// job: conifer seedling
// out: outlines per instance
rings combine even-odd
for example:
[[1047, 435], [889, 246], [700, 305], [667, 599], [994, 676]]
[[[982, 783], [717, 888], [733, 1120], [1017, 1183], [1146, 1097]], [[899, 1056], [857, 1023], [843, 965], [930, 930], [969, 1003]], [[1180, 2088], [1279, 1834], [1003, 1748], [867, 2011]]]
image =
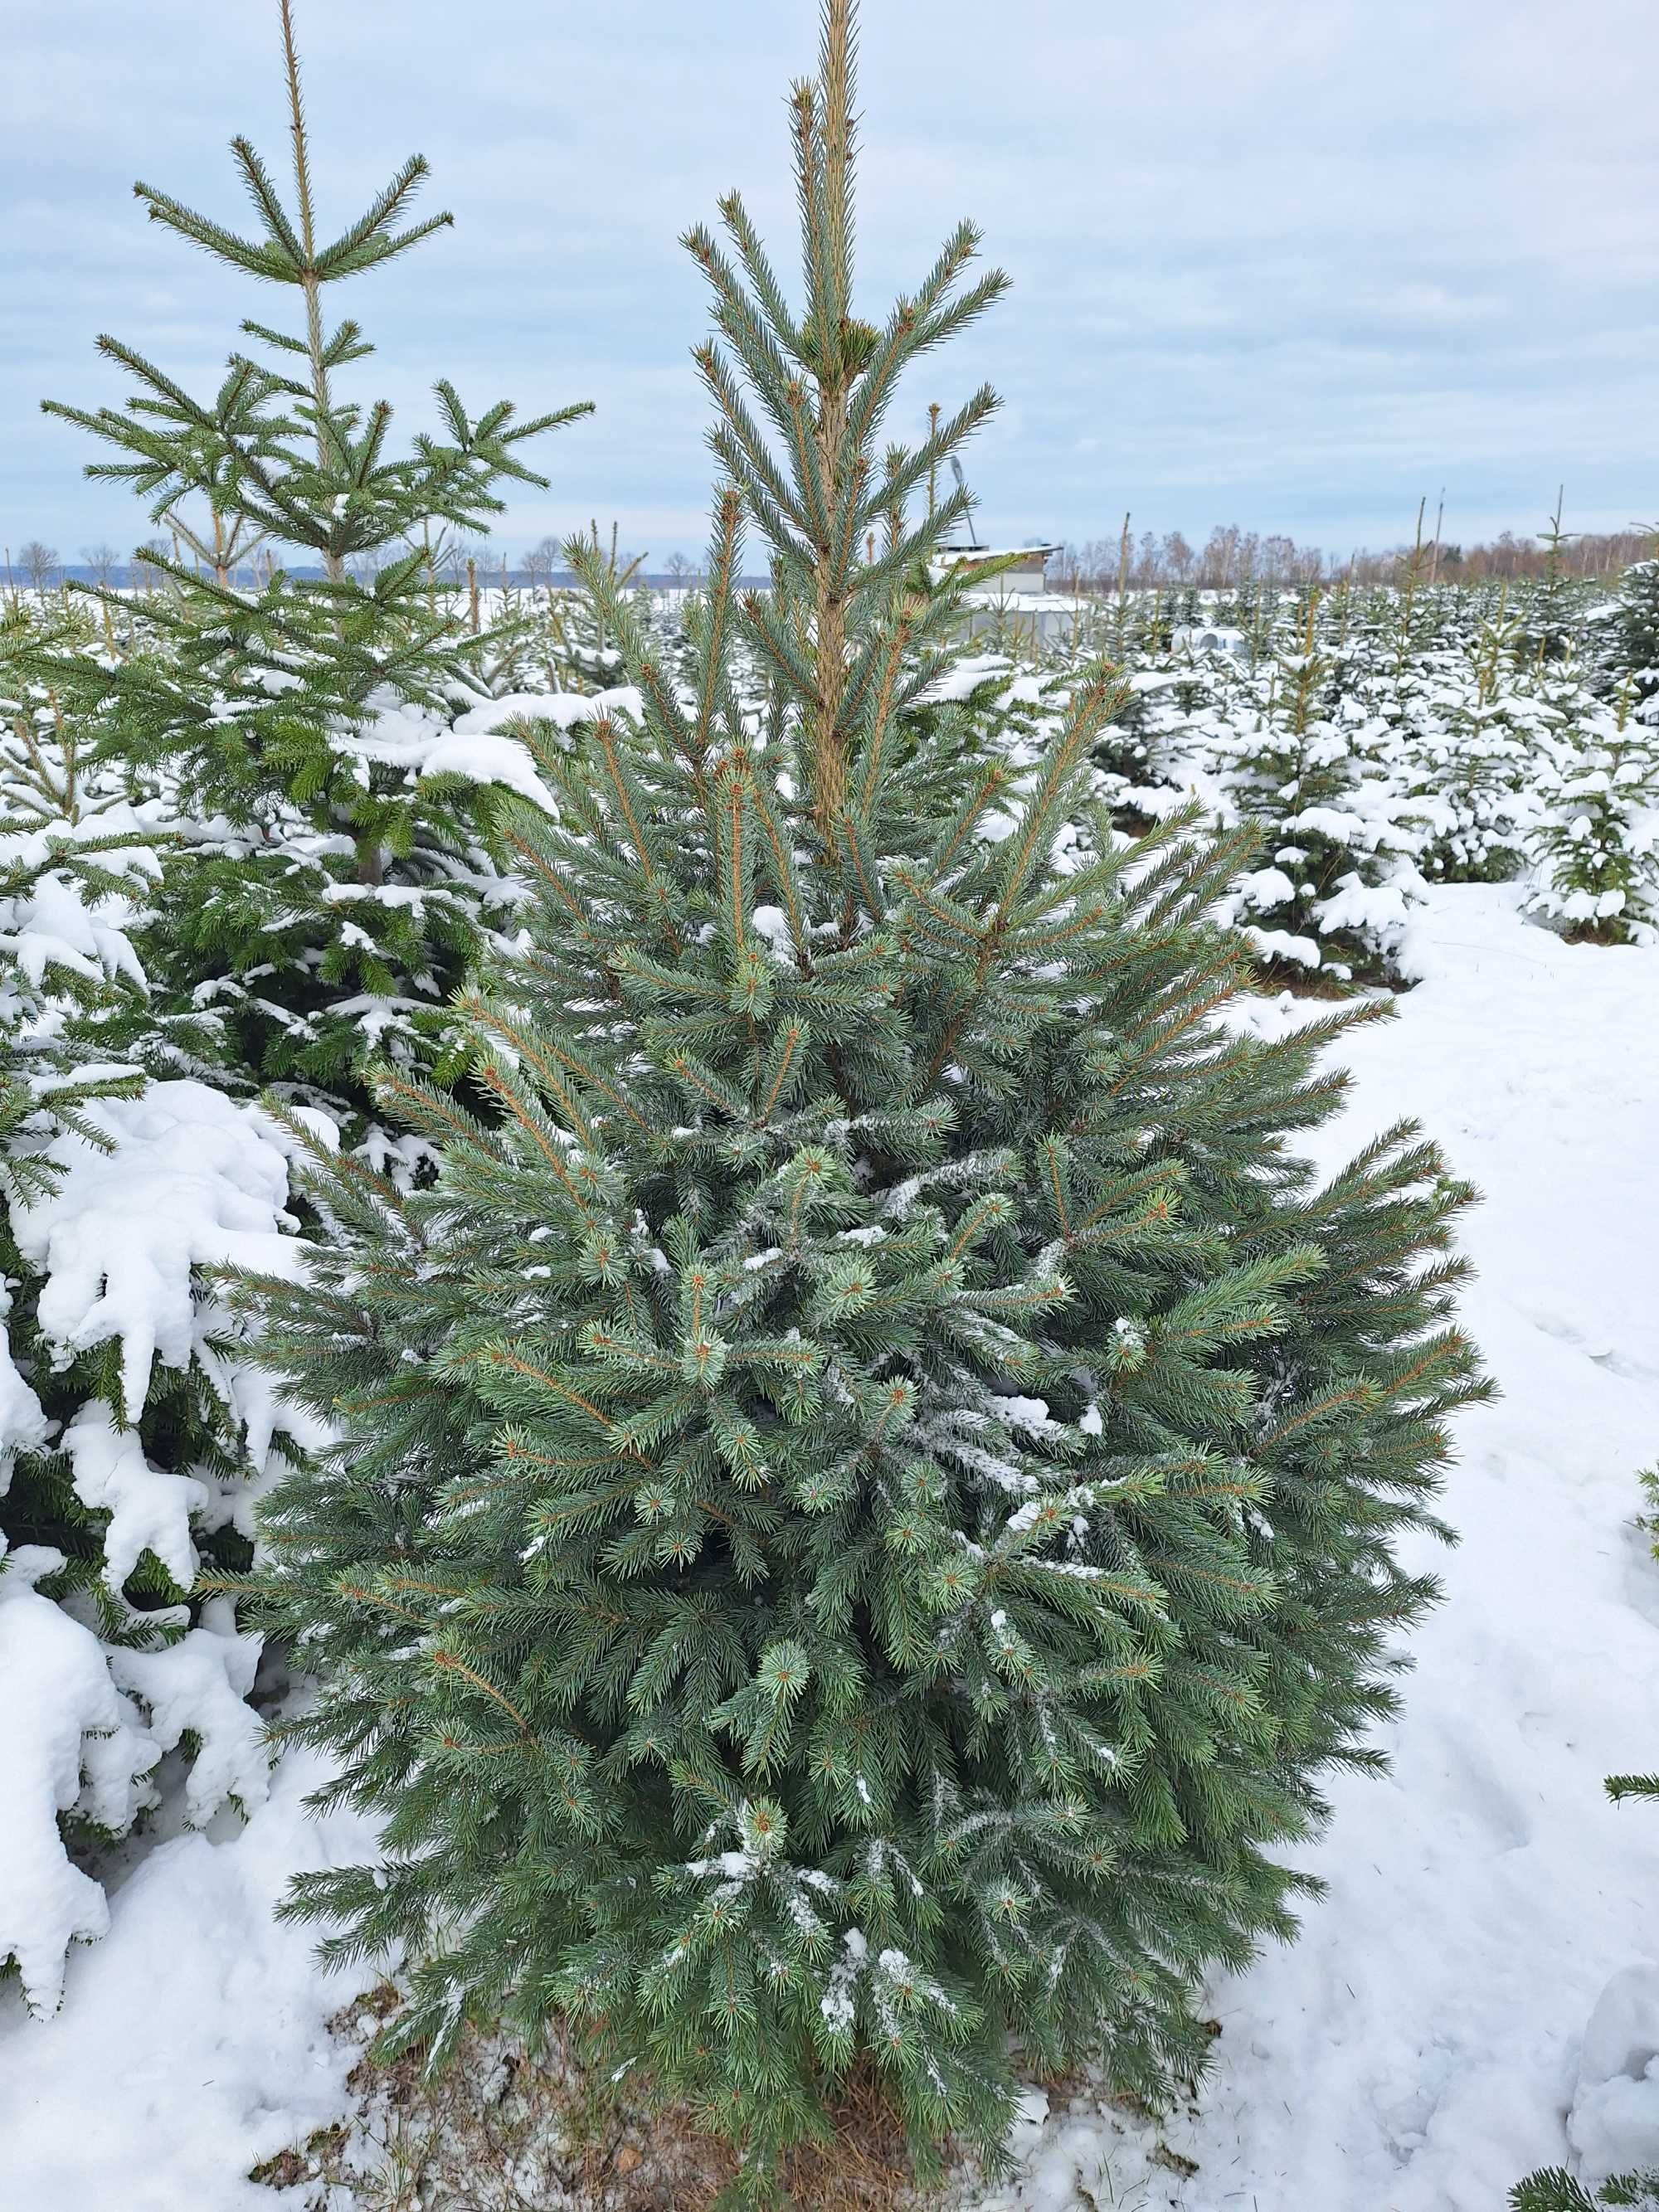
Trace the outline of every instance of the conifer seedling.
[[289, 198], [247, 138], [230, 149], [256, 222], [246, 234], [143, 182], [134, 188], [151, 219], [234, 272], [293, 298], [298, 327], [246, 319], [217, 392], [201, 400], [137, 349], [106, 335], [98, 344], [137, 387], [124, 409], [45, 405], [116, 450], [86, 472], [138, 493], [174, 545], [145, 551], [146, 574], [163, 586], [143, 610], [151, 648], [106, 665], [81, 653], [37, 661], [37, 672], [103, 721], [105, 746], [143, 787], [166, 775], [170, 801], [194, 819], [191, 865], [169, 870], [148, 955], [169, 1068], [217, 1066], [231, 1086], [277, 1081], [291, 1101], [320, 1104], [361, 1138], [368, 1098], [357, 1079], [370, 1043], [430, 1065], [445, 999], [464, 975], [502, 891], [494, 859], [495, 793], [483, 777], [423, 772], [420, 740], [483, 697], [518, 626], [474, 626], [432, 589], [434, 566], [459, 533], [475, 536], [502, 509], [502, 484], [546, 485], [522, 458], [526, 443], [592, 410], [586, 401], [522, 422], [507, 400], [471, 415], [447, 379], [434, 386], [438, 427], [395, 450], [390, 404], [349, 396], [347, 374], [373, 352], [356, 319], [332, 313], [335, 288], [400, 258], [452, 222], [410, 212], [428, 165], [411, 156], [353, 222], [325, 239], [290, 0], [277, 0], [293, 178]]

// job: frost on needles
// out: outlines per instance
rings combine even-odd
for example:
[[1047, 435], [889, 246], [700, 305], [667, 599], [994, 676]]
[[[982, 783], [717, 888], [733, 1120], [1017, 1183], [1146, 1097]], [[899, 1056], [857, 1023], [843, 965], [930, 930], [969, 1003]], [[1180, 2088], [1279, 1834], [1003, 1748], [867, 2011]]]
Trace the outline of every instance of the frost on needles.
[[[391, 1070], [381, 1097], [434, 1147], [436, 1180], [410, 1190], [313, 1144], [311, 1195], [328, 1226], [305, 1285], [242, 1279], [273, 1364], [340, 1439], [267, 1501], [265, 1602], [324, 1682], [298, 1731], [340, 1762], [327, 1795], [385, 1814], [382, 1859], [303, 1878], [291, 1903], [348, 1953], [407, 1943], [414, 1998], [390, 2042], [450, 2054], [468, 2017], [581, 2023], [612, 2067], [681, 2094], [744, 2148], [740, 2194], [764, 2197], [781, 2145], [823, 2126], [833, 2084], [867, 2053], [924, 2150], [954, 2131], [994, 2152], [1014, 2106], [1013, 2072], [1103, 2057], [1115, 2081], [1151, 2099], [1203, 2066], [1199, 1977], [1293, 1927], [1284, 1847], [1320, 1824], [1323, 1770], [1372, 1764], [1401, 1633], [1434, 1593], [1393, 1556], [1400, 1535], [1431, 1528], [1452, 1410], [1486, 1389], [1450, 1313], [1449, 1223], [1469, 1195], [1411, 1126], [1391, 1131], [1322, 1188], [1294, 1150], [1342, 1095], [1320, 1053], [1367, 1005], [1268, 1044], [1227, 1027], [1249, 947], [1206, 918], [1248, 851], [1176, 817], [1136, 843], [1115, 833], [1091, 752], [1121, 699], [1109, 666], [1085, 668], [1041, 744], [1013, 748], [983, 686], [940, 708], [959, 583], [941, 555], [961, 500], [908, 520], [918, 489], [994, 406], [982, 391], [917, 447], [879, 445], [902, 372], [996, 298], [966, 225], [880, 325], [854, 310], [852, 9], [830, 0], [819, 77], [793, 94], [805, 305], [797, 314], [735, 195], [687, 242], [711, 283], [717, 335], [696, 356], [718, 410], [711, 580], [672, 669], [581, 540], [570, 545], [640, 704], [600, 708], [544, 757], [551, 806], [505, 803], [532, 896], [522, 948], [465, 998], [477, 1105]], [[738, 588], [745, 531], [771, 559], [769, 593]]]

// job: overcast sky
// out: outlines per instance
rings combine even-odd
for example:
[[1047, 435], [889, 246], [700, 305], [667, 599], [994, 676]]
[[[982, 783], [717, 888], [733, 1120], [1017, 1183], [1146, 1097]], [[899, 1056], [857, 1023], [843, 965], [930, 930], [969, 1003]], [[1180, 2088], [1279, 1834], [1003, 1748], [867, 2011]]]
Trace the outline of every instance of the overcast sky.
[[[1346, 549], [1408, 537], [1418, 498], [1445, 491], [1449, 538], [1537, 527], [1565, 479], [1569, 526], [1611, 528], [1659, 516], [1659, 8], [1646, 0], [865, 0], [859, 265], [872, 317], [919, 277], [950, 223], [973, 216], [1015, 289], [990, 321], [920, 371], [901, 435], [988, 375], [1006, 404], [969, 459], [982, 524], [995, 539], [1112, 537], [1122, 520], [1197, 538], [1222, 520]], [[323, 217], [344, 222], [409, 151], [433, 162], [427, 212], [453, 209], [455, 229], [333, 295], [380, 348], [357, 375], [417, 426], [433, 378], [448, 374], [473, 405], [508, 396], [529, 410], [591, 397], [599, 411], [542, 448], [552, 491], [514, 502], [497, 533], [509, 552], [597, 516], [658, 564], [703, 542], [708, 477], [702, 401], [686, 354], [705, 323], [699, 282], [676, 237], [735, 183], [789, 265], [794, 265], [782, 94], [813, 58], [813, 0], [297, 0]], [[109, 330], [204, 391], [244, 317], [287, 303], [146, 222], [129, 186], [138, 177], [222, 218], [240, 220], [225, 142], [239, 130], [286, 163], [274, 0], [5, 0], [0, 82], [0, 538], [128, 548], [150, 532], [137, 501], [80, 478], [88, 442], [36, 411], [43, 394], [100, 404], [122, 393], [92, 343]]]

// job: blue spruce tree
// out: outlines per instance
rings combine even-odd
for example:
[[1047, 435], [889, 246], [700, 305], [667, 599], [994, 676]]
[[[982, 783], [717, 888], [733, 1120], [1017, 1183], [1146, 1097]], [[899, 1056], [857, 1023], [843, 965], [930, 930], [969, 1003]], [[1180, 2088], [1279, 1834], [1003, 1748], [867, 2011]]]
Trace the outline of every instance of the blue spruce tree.
[[[1411, 1127], [1393, 1130], [1323, 1186], [1293, 1149], [1343, 1094], [1319, 1053], [1367, 1009], [1346, 1009], [1274, 1044], [1232, 1035], [1215, 1019], [1249, 974], [1249, 946], [1205, 919], [1244, 853], [1176, 819], [1133, 845], [1115, 834], [1091, 754], [1121, 701], [1107, 666], [1085, 671], [1038, 747], [1005, 748], [994, 715], [933, 712], [959, 621], [945, 541], [960, 499], [910, 522], [909, 499], [994, 408], [982, 390], [915, 447], [880, 445], [903, 371], [999, 297], [966, 224], [880, 325], [853, 305], [854, 28], [850, 0], [828, 0], [820, 73], [792, 96], [805, 303], [795, 309], [736, 195], [686, 241], [712, 287], [716, 336], [698, 349], [721, 473], [707, 586], [672, 678], [583, 541], [569, 546], [639, 693], [641, 713], [598, 712], [547, 762], [554, 811], [514, 805], [512, 830], [533, 890], [525, 949], [464, 998], [479, 1107], [389, 1070], [381, 1094], [434, 1148], [436, 1179], [410, 1193], [315, 1146], [313, 1195], [330, 1229], [305, 1287], [245, 1277], [237, 1291], [291, 1389], [339, 1424], [338, 1444], [272, 1493], [263, 1597], [325, 1684], [300, 1732], [340, 1762], [327, 1796], [386, 1816], [380, 1862], [302, 1879], [289, 1909], [331, 1925], [337, 1953], [408, 1945], [413, 2001], [386, 2045], [450, 2054], [467, 2019], [576, 2022], [609, 2065], [682, 2098], [742, 2147], [740, 2199], [765, 2200], [790, 2142], [827, 2129], [826, 2100], [860, 2058], [889, 2085], [921, 2158], [953, 2135], [995, 2152], [1014, 2103], [1012, 2036], [1030, 2069], [1101, 2057], [1118, 2083], [1151, 2099], [1204, 2066], [1198, 1979], [1215, 1962], [1241, 1966], [1315, 1885], [1279, 1856], [1323, 1820], [1322, 1773], [1380, 1762], [1367, 1730], [1392, 1705], [1397, 1637], [1434, 1595], [1392, 1547], [1432, 1520], [1450, 1412], [1486, 1389], [1450, 1313], [1449, 1222], [1469, 1194]], [[745, 531], [771, 561], [769, 591], [739, 587]]]

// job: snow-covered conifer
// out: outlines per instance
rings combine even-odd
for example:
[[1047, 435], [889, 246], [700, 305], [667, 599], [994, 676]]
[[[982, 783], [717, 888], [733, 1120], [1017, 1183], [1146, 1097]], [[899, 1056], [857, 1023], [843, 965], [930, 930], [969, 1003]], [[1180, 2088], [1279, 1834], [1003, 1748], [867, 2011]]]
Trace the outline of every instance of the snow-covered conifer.
[[1659, 719], [1659, 708], [1653, 703], [1659, 699], [1659, 557], [1650, 557], [1632, 564], [1620, 580], [1613, 631], [1620, 678], [1629, 679], [1636, 710], [1646, 720]]
[[1449, 639], [1368, 696], [1400, 732], [1402, 785], [1424, 823], [1425, 838], [1416, 860], [1424, 875], [1436, 881], [1507, 881], [1522, 866], [1535, 805], [1535, 768], [1546, 735], [1560, 720], [1559, 709], [1542, 698], [1521, 663], [1522, 623], [1502, 602], [1471, 640]]
[[[177, 1066], [198, 1073], [216, 1057], [232, 1091], [275, 1081], [290, 1098], [322, 1106], [361, 1136], [367, 1099], [358, 1076], [368, 1050], [429, 1066], [448, 997], [515, 896], [492, 825], [502, 787], [538, 788], [530, 755], [500, 731], [517, 702], [493, 697], [495, 673], [520, 624], [473, 626], [471, 605], [435, 588], [437, 550], [500, 511], [501, 483], [543, 484], [521, 457], [527, 442], [587, 411], [586, 403], [521, 423], [505, 400], [471, 415], [447, 380], [436, 384], [437, 428], [393, 451], [389, 404], [345, 397], [347, 374], [373, 350], [353, 319], [330, 319], [333, 288], [404, 254], [451, 221], [409, 219], [428, 165], [410, 158], [364, 211], [331, 240], [321, 233], [289, 0], [278, 0], [294, 169], [292, 204], [246, 138], [231, 149], [258, 222], [246, 238], [148, 185], [136, 187], [152, 219], [229, 268], [285, 289], [301, 311], [297, 331], [247, 320], [217, 392], [200, 400], [134, 349], [106, 336], [99, 345], [137, 387], [127, 410], [48, 406], [116, 450], [88, 472], [131, 485], [189, 556], [150, 563], [165, 586], [148, 605], [151, 646], [102, 667], [85, 655], [62, 659], [52, 680], [108, 708], [105, 742], [142, 792], [164, 779], [189, 841], [160, 887], [144, 946], [165, 1038], [188, 1036]], [[278, 564], [284, 552], [319, 565], [320, 575]], [[264, 580], [251, 586], [244, 568], [258, 551]]]
[[1558, 734], [1538, 773], [1539, 815], [1533, 838], [1537, 868], [1528, 898], [1534, 910], [1576, 939], [1604, 943], [1652, 942], [1659, 922], [1659, 732], [1632, 712], [1632, 685], [1629, 682], [1612, 704], [1585, 701], [1576, 718]]
[[145, 1085], [142, 1068], [110, 1053], [107, 1038], [143, 1026], [146, 980], [133, 944], [161, 869], [153, 828], [137, 817], [60, 701], [23, 672], [33, 649], [15, 623], [0, 625], [0, 1271], [4, 1276], [0, 1370], [0, 1967], [15, 1961], [31, 2007], [49, 2012], [61, 1992], [68, 1944], [101, 1933], [106, 1917], [101, 1887], [66, 1850], [67, 1839], [118, 1837], [156, 1800], [155, 1764], [189, 1739], [186, 1817], [204, 1820], [229, 1797], [251, 1807], [264, 1795], [267, 1766], [257, 1717], [246, 1702], [260, 1650], [220, 1606], [189, 1602], [203, 1558], [246, 1565], [254, 1487], [282, 1419], [268, 1381], [235, 1359], [231, 1319], [198, 1284], [197, 1269], [237, 1261], [282, 1268], [288, 1255], [287, 1160], [276, 1127], [197, 1082]]
[[1281, 969], [1317, 971], [1339, 983], [1396, 977], [1412, 901], [1421, 883], [1414, 860], [1423, 836], [1382, 748], [1388, 726], [1369, 711], [1363, 698], [1334, 683], [1335, 663], [1321, 651], [1311, 594], [1297, 635], [1249, 681], [1249, 706], [1217, 726], [1211, 744], [1212, 769], [1231, 808], [1260, 830], [1261, 864], [1240, 881], [1232, 908], [1265, 962]]

